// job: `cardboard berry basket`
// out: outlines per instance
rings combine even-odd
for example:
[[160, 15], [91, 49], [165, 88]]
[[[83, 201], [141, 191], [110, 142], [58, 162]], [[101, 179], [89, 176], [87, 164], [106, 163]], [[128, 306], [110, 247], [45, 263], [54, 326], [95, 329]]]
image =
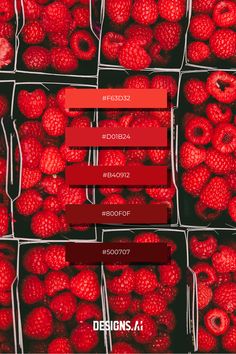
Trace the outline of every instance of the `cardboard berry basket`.
[[[96, 239], [96, 228], [92, 225], [78, 225], [78, 227], [70, 228], [65, 218], [65, 204], [76, 204], [93, 203], [93, 191], [86, 187], [76, 188], [70, 188], [65, 182], [65, 165], [75, 162], [84, 165], [90, 165], [92, 156], [91, 149], [84, 148], [75, 150], [66, 149], [64, 143], [66, 126], [92, 126], [94, 119], [94, 109], [78, 113], [72, 112], [72, 118], [64, 108], [63, 89], [72, 84], [36, 83], [24, 83], [15, 85], [14, 98], [14, 109], [13, 113], [14, 121], [14, 145], [12, 151], [13, 160], [12, 169], [16, 180], [12, 198], [14, 202], [13, 210], [14, 218], [13, 222], [14, 236], [18, 238], [34, 239], [47, 237], [57, 239], [77, 239], [91, 241]], [[73, 87], [95, 87], [90, 85], [73, 85]], [[42, 214], [47, 215], [45, 221], [41, 220]], [[29, 205], [36, 206], [29, 212]], [[33, 226], [33, 218], [39, 218]], [[46, 231], [51, 224], [51, 233]], [[57, 197], [57, 193], [61, 194], [61, 199]], [[53, 122], [55, 118], [57, 123], [53, 126]], [[37, 98], [37, 105], [34, 104]]]
[[[153, 1], [148, 3], [154, 8], [149, 9], [147, 4], [141, 1], [130, 5], [125, 3], [123, 7], [116, 9], [116, 3], [109, 0], [103, 0], [101, 39], [99, 49], [99, 63], [101, 67], [120, 68], [135, 70], [143, 70], [150, 71], [161, 68], [167, 68], [171, 71], [182, 67], [184, 56], [184, 50], [186, 38], [186, 31], [189, 20], [189, 1], [182, 1], [182, 8], [178, 14], [168, 13], [168, 5], [162, 0], [162, 8], [161, 12], [164, 17], [157, 13], [157, 3]], [[129, 6], [130, 8], [124, 17], [122, 17]], [[172, 18], [168, 20], [170, 14]], [[147, 17], [152, 16], [152, 19]]]
[[[178, 108], [175, 112], [176, 152], [176, 170], [178, 177], [178, 187], [179, 191], [178, 208], [181, 225], [189, 227], [230, 228], [235, 227], [235, 206], [234, 198], [235, 193], [234, 180], [235, 174], [234, 163], [234, 148], [236, 131], [233, 118], [235, 114], [236, 78], [234, 71], [229, 70], [221, 72], [210, 70], [206, 70], [185, 72], [181, 76], [180, 92]], [[230, 138], [225, 140], [226, 135]]]
[[[19, 46], [17, 54], [17, 71], [24, 73], [28, 72], [38, 74], [62, 76], [81, 77], [96, 77], [98, 61], [98, 37], [99, 31], [98, 24], [95, 25], [94, 12], [99, 11], [99, 6], [96, 1], [90, 0], [86, 3], [71, 7], [69, 5], [59, 4], [53, 0], [44, 5], [35, 4], [34, 9], [30, 8], [27, 0], [22, 0], [22, 11], [20, 19], [21, 25], [18, 32]], [[31, 24], [32, 16], [35, 21]], [[57, 19], [55, 13], [59, 14]], [[96, 7], [96, 11], [92, 8]], [[62, 33], [59, 32], [63, 29]]]
[[[191, 68], [208, 69], [222, 69], [235, 68], [236, 65], [235, 60], [235, 44], [234, 39], [235, 33], [235, 29], [232, 22], [232, 13], [234, 19], [235, 5], [230, 3], [218, 3], [218, 2], [210, 4], [211, 9], [205, 9], [201, 6], [201, 2], [198, 3], [191, 0], [189, 5], [190, 19], [187, 32], [185, 51], [185, 64], [191, 71]], [[227, 20], [228, 22], [226, 26], [222, 23]], [[227, 12], [227, 16], [223, 15]], [[204, 27], [205, 31], [202, 30]]]
[[236, 290], [235, 279], [235, 260], [236, 256], [235, 245], [235, 232], [225, 229], [217, 229], [213, 230], [205, 229], [193, 229], [188, 231], [187, 238], [188, 242], [189, 266], [195, 275], [196, 281], [196, 323], [195, 327], [196, 331], [196, 344], [195, 351], [202, 352], [207, 352], [226, 353], [235, 351], [235, 339], [234, 330], [235, 318], [234, 314], [235, 308], [235, 302], [234, 302]]
[[[41, 351], [45, 353], [56, 352], [58, 347], [63, 348], [63, 352], [68, 353], [107, 353], [106, 332], [98, 331], [93, 330], [93, 321], [105, 319], [103, 291], [103, 280], [101, 272], [101, 267], [97, 266], [75, 265], [71, 265], [66, 261], [65, 254], [65, 242], [55, 242], [51, 242], [20, 243], [18, 284], [17, 291], [19, 322], [19, 342], [22, 352], [27, 353], [37, 353]], [[62, 342], [58, 339], [63, 337]]]
[[[169, 266], [157, 266], [152, 264], [134, 265], [123, 265], [119, 264], [107, 265], [103, 265], [106, 283], [107, 317], [109, 321], [131, 321], [131, 322], [142, 318], [144, 322], [148, 316], [150, 325], [148, 333], [140, 334], [140, 339], [136, 332], [116, 331], [110, 331], [109, 336], [110, 349], [117, 353], [121, 342], [127, 342], [127, 349], [143, 353], [157, 352], [158, 340], [154, 346], [155, 338], [150, 338], [155, 331], [155, 327], [158, 323], [159, 327], [160, 341], [164, 346], [160, 348], [160, 352], [167, 352], [186, 353], [191, 350], [191, 334], [189, 330], [190, 305], [188, 296], [189, 294], [186, 273], [188, 269], [187, 246], [185, 232], [180, 230], [175, 230], [152, 228], [111, 228], [102, 230], [102, 242], [149, 242], [167, 242], [173, 251], [171, 258], [177, 275], [173, 283], [169, 282], [172, 277], [169, 273], [166, 279], [159, 273], [160, 267], [166, 268]], [[156, 317], [149, 314], [142, 310], [142, 304], [145, 296], [145, 301], [158, 295], [159, 296], [158, 303], [158, 311], [160, 311]], [[132, 286], [132, 279], [135, 271], [135, 275], [134, 286]], [[163, 304], [163, 313], [160, 309]], [[148, 290], [144, 288], [150, 286]], [[128, 268], [130, 273], [128, 276]], [[145, 330], [144, 324], [143, 331]]]

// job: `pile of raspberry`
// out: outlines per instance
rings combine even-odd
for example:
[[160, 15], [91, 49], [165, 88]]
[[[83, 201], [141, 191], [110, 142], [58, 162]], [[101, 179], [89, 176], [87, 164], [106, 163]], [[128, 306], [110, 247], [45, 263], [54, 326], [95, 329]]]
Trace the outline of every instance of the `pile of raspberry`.
[[198, 351], [206, 353], [213, 352], [225, 352], [236, 353], [236, 315], [235, 317], [236, 306], [236, 243], [232, 241], [228, 244], [221, 242], [225, 235], [221, 234], [221, 241], [214, 234], [201, 232], [190, 237], [189, 245], [191, 254], [194, 258], [192, 261], [192, 268], [197, 276], [197, 292], [199, 315], [198, 342]]
[[14, 333], [13, 324], [14, 326], [12, 303], [12, 287], [16, 274], [16, 258], [17, 246], [14, 242], [0, 241], [0, 271], [1, 275], [0, 284], [0, 344], [0, 353], [14, 353]]
[[[129, 353], [166, 353], [171, 349], [172, 343], [171, 337], [176, 327], [176, 319], [171, 307], [175, 301], [178, 294], [178, 285], [181, 280], [181, 270], [176, 261], [172, 259], [170, 265], [155, 266], [141, 265], [143, 266], [129, 265], [105, 265], [105, 269], [106, 283], [108, 291], [108, 300], [110, 315], [110, 320], [117, 321], [131, 321], [131, 327], [135, 328], [135, 323], [142, 323], [142, 330], [126, 331], [121, 330], [112, 332], [113, 345], [112, 354]], [[173, 258], [176, 251], [177, 247], [174, 241], [153, 232], [146, 231], [137, 233], [134, 237], [133, 242], [142, 243], [152, 242], [150, 243], [167, 242], [171, 249], [171, 253]], [[125, 237], [121, 239], [114, 239], [113, 242], [131, 242], [129, 238]]]
[[179, 155], [180, 159], [180, 164], [184, 170], [181, 179], [181, 183], [184, 190], [194, 198], [195, 202], [195, 214], [201, 219], [208, 222], [212, 222], [222, 216], [231, 222], [236, 222], [236, 175], [235, 171], [236, 141], [236, 125], [235, 114], [236, 86], [236, 76], [229, 72], [218, 71], [204, 74], [202, 79], [194, 75], [183, 84], [183, 91], [186, 101], [190, 104], [189, 108], [183, 118], [184, 142], [181, 143]]
[[[10, 221], [9, 210], [9, 199], [6, 194], [6, 165], [7, 163], [6, 158], [7, 154], [5, 141], [3, 131], [1, 126], [0, 128], [0, 237], [7, 235], [9, 232], [9, 225]], [[0, 94], [0, 117], [2, 117], [6, 116], [9, 112], [9, 103], [7, 97], [4, 95]]]
[[41, 244], [28, 247], [21, 257], [22, 264], [19, 285], [22, 329], [24, 346], [24, 351], [31, 353], [46, 353], [50, 354], [61, 353], [93, 353], [104, 352], [103, 344], [98, 332], [93, 330], [93, 320], [102, 320], [101, 299], [99, 273], [98, 269], [94, 266], [70, 266], [65, 258], [65, 245], [53, 243], [49, 245]]
[[223, 66], [226, 60], [231, 66], [235, 66], [236, 42], [236, 4], [234, 0], [193, 0], [192, 5], [192, 15], [189, 28], [189, 34], [187, 52], [187, 57], [189, 62], [195, 64], [204, 64], [209, 66], [218, 65], [216, 64]]
[[15, 15], [14, 0], [1, 0], [0, 5], [0, 70], [7, 70], [13, 64], [15, 53], [14, 45], [15, 39]]
[[[141, 70], [150, 67], [167, 67], [171, 65], [171, 62], [175, 60], [176, 52], [178, 55], [178, 50], [183, 42], [185, 27], [183, 23], [186, 11], [186, 0], [106, 0], [105, 18], [105, 22], [103, 26], [103, 34], [101, 47], [103, 56], [107, 64], [108, 63], [119, 65], [132, 70]], [[178, 65], [180, 67], [181, 61]]]
[[[17, 95], [16, 103], [21, 115], [18, 120], [18, 133], [20, 140], [20, 149], [17, 147], [15, 151], [15, 160], [19, 164], [21, 154], [22, 160], [22, 169], [20, 170], [21, 180], [21, 192], [19, 197], [14, 204], [14, 212], [15, 222], [22, 223], [29, 223], [29, 235], [33, 234], [34, 237], [45, 239], [53, 237], [59, 234], [64, 235], [71, 231], [65, 217], [65, 206], [68, 204], [83, 204], [87, 202], [86, 188], [73, 188], [66, 184], [64, 175], [66, 165], [75, 163], [84, 166], [88, 165], [89, 149], [71, 149], [65, 146], [65, 131], [66, 127], [90, 127], [91, 123], [91, 118], [88, 112], [81, 111], [75, 112], [70, 112], [65, 109], [65, 87], [60, 88], [55, 94], [49, 93], [44, 89], [40, 88], [32, 88], [30, 89], [20, 89]], [[73, 228], [78, 231], [86, 231], [90, 226], [81, 225]]]
[[25, 22], [24, 26], [21, 32], [20, 39], [24, 44], [24, 49], [22, 55], [22, 60], [26, 70], [44, 72], [51, 68], [54, 72], [63, 74], [76, 73], [80, 66], [81, 62], [90, 62], [96, 57], [97, 51], [96, 43], [90, 29], [90, 19], [89, 0], [23, 0], [23, 7]]

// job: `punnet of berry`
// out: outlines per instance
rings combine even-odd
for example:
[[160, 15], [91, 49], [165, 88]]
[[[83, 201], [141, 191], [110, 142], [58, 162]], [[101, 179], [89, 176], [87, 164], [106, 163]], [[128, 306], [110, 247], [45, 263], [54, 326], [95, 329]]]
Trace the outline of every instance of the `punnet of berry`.
[[205, 353], [213, 352], [226, 353], [236, 353], [236, 323], [235, 319], [236, 303], [236, 243], [233, 238], [231, 231], [224, 231], [216, 232], [205, 229], [204, 231], [190, 231], [188, 241], [190, 256], [190, 265], [197, 277], [197, 292], [198, 314], [199, 320], [197, 338], [198, 336], [198, 351]]
[[81, 225], [70, 227], [65, 217], [65, 205], [70, 204], [80, 204], [89, 203], [89, 193], [86, 187], [74, 188], [69, 186], [65, 180], [65, 169], [67, 165], [76, 164], [86, 166], [90, 164], [91, 153], [89, 148], [70, 148], [65, 145], [65, 127], [90, 127], [92, 123], [94, 112], [82, 110], [70, 113], [65, 107], [65, 85], [47, 84], [47, 90], [44, 85], [35, 85], [19, 85], [16, 90], [15, 101], [18, 133], [20, 144], [15, 148], [14, 157], [17, 164], [20, 184], [20, 193], [14, 204], [14, 233], [16, 237], [20, 237], [45, 239], [58, 237], [62, 238], [75, 237], [90, 240], [95, 238], [94, 229], [87, 225]]

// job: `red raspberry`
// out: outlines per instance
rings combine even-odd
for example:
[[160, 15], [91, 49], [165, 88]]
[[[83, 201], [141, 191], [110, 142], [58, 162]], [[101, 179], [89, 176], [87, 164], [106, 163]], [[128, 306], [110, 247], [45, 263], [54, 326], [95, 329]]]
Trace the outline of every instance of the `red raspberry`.
[[236, 284], [232, 282], [228, 282], [221, 285], [217, 288], [215, 289], [213, 297], [213, 300], [215, 304], [227, 312], [232, 313], [235, 311], [236, 305]]
[[48, 348], [48, 354], [65, 353], [71, 353], [72, 351], [71, 345], [69, 339], [63, 337], [59, 338], [61, 337], [54, 339], [49, 343]]
[[54, 1], [54, 2], [50, 4], [45, 7], [44, 8], [41, 15], [42, 21], [42, 25], [44, 29], [47, 33], [60, 33], [61, 31], [68, 32], [70, 24], [71, 18], [70, 13], [68, 9], [65, 5], [58, 1]]
[[206, 107], [206, 112], [208, 119], [212, 121], [214, 124], [223, 123], [229, 123], [231, 120], [232, 116], [232, 112], [231, 108], [227, 106], [220, 103], [208, 103]]
[[207, 263], [201, 262], [199, 262], [192, 267], [192, 269], [196, 274], [198, 281], [205, 285], [213, 285], [217, 280], [217, 275], [215, 269]]
[[111, 279], [107, 279], [107, 284], [108, 290], [114, 294], [119, 295], [124, 295], [128, 294], [132, 292], [134, 288], [135, 274], [133, 269], [128, 267], [127, 267], [122, 270], [121, 276], [120, 274], [116, 276]]
[[23, 331], [24, 335], [32, 339], [39, 340], [43, 340], [48, 338], [53, 332], [53, 320], [51, 312], [45, 307], [41, 306], [43, 307], [37, 307], [32, 310], [27, 315], [23, 325]]
[[228, 329], [230, 324], [230, 320], [226, 312], [220, 309], [216, 308], [210, 310], [205, 314], [204, 318], [204, 322], [207, 330], [214, 335], [217, 336], [224, 334]]
[[52, 33], [48, 35], [48, 38], [52, 45], [58, 47], [67, 47], [69, 45], [69, 41], [68, 36], [66, 33]]
[[131, 298], [130, 294], [126, 294], [128, 295], [110, 295], [108, 296], [109, 308], [110, 309], [117, 314], [123, 314], [128, 310], [131, 303]]
[[56, 175], [52, 175], [54, 176], [48, 176], [44, 177], [42, 181], [41, 180], [41, 185], [45, 193], [46, 193], [50, 194], [55, 195], [58, 193], [59, 187], [61, 185], [64, 183], [64, 179], [63, 178]]
[[99, 188], [100, 193], [104, 195], [105, 196], [115, 193], [120, 193], [122, 192], [122, 188], [116, 187], [118, 188], [114, 187], [101, 187], [103, 188]]
[[235, 341], [236, 335], [236, 326], [231, 326], [227, 332], [222, 338], [222, 346], [225, 351], [233, 353], [236, 352], [236, 339]]
[[73, 71], [77, 70], [78, 66], [78, 62], [75, 56], [72, 51], [68, 48], [64, 47], [56, 47], [51, 49], [51, 64], [54, 70], [60, 73], [65, 74], [73, 72]]
[[222, 153], [217, 150], [211, 148], [207, 150], [205, 162], [212, 172], [216, 174], [228, 174], [232, 169], [233, 162], [233, 158], [231, 155]]
[[199, 14], [195, 15], [191, 18], [189, 30], [191, 35], [194, 39], [205, 41], [209, 40], [209, 39], [215, 30], [215, 26], [214, 23], [209, 15], [203, 14]]
[[212, 264], [214, 268], [215, 268], [217, 272], [222, 273], [235, 272], [236, 270], [236, 252], [234, 249], [227, 246], [220, 246], [217, 253], [216, 251], [212, 257]]
[[65, 273], [61, 271], [50, 271], [46, 276], [44, 282], [45, 287], [45, 291], [48, 296], [53, 296], [57, 293], [63, 290], [68, 289], [69, 289], [69, 285], [70, 281], [69, 276]]
[[49, 50], [43, 47], [39, 46], [29, 46], [24, 52], [22, 56], [22, 59], [27, 69], [34, 71], [43, 71], [47, 69], [50, 63], [50, 54]]
[[126, 41], [126, 42], [123, 46], [119, 52], [118, 56], [119, 64], [124, 67], [128, 69], [135, 70], [141, 70], [146, 68], [150, 66], [151, 62], [151, 58], [143, 47], [143, 45], [145, 41], [136, 39], [130, 39]]
[[233, 197], [230, 201], [228, 207], [228, 212], [231, 218], [235, 223], [236, 219], [236, 197]]
[[36, 237], [43, 238], [48, 238], [53, 236], [57, 234], [60, 230], [60, 223], [58, 218], [56, 214], [50, 211], [48, 211], [44, 210], [37, 213], [32, 217], [31, 224], [31, 229], [33, 233]]
[[71, 319], [74, 314], [76, 310], [77, 304], [75, 296], [69, 292], [64, 292], [54, 296], [54, 297], [51, 301], [49, 306], [51, 310], [54, 314], [57, 319], [61, 321], [67, 321]]
[[207, 353], [214, 351], [215, 348], [216, 350], [217, 342], [216, 338], [202, 327], [199, 327], [198, 332], [198, 349], [200, 352]]
[[174, 196], [176, 191], [173, 182], [170, 187], [157, 188], [155, 187], [146, 188], [146, 192], [150, 197], [158, 200], [159, 201], [170, 201]]
[[57, 197], [53, 196], [48, 196], [50, 197], [45, 198], [43, 202], [43, 208], [44, 210], [48, 210], [57, 213], [59, 213], [62, 209]]
[[168, 309], [165, 311], [159, 316], [158, 321], [159, 326], [161, 326], [161, 328], [165, 330], [165, 329], [169, 331], [173, 331], [176, 327], [176, 320], [175, 315], [173, 311], [169, 309]]
[[134, 75], [127, 77], [124, 82], [123, 87], [126, 88], [144, 89], [148, 89], [149, 87], [149, 81], [148, 77], [147, 77], [143, 75]]
[[213, 72], [208, 76], [206, 84], [206, 88], [210, 95], [211, 95], [217, 100], [220, 102], [228, 104], [234, 102], [236, 98], [236, 77], [230, 73], [221, 71], [215, 71], [217, 72]]
[[215, 56], [221, 59], [228, 59], [234, 56], [236, 52], [236, 34], [233, 30], [229, 29], [219, 29], [214, 32], [210, 39], [210, 47]]
[[33, 45], [34, 44], [39, 44], [44, 41], [45, 35], [44, 29], [43, 28], [40, 23], [41, 22], [36, 21], [32, 21], [25, 24], [22, 31], [22, 37], [23, 41], [27, 44]]
[[84, 188], [72, 188], [65, 184], [61, 184], [63, 185], [59, 186], [58, 195], [59, 202], [61, 203], [63, 210], [65, 210], [66, 205], [69, 204], [83, 204], [86, 200], [86, 193]]
[[194, 235], [190, 238], [189, 247], [190, 245], [190, 250], [192, 254], [195, 258], [202, 259], [207, 259], [211, 257], [215, 252], [217, 248], [217, 239], [211, 234], [202, 234], [200, 235]]
[[5, 184], [6, 176], [6, 161], [5, 159], [0, 157], [0, 185], [4, 185]]
[[226, 283], [230, 282], [232, 280], [231, 275], [230, 273], [221, 273], [216, 276], [218, 276], [217, 281], [215, 284], [216, 287], [218, 287], [223, 284]]
[[47, 104], [47, 97], [44, 90], [40, 89], [36, 89], [32, 91], [31, 92], [26, 90], [20, 90], [17, 97], [17, 104], [20, 111], [24, 116], [30, 119], [35, 119], [40, 117], [45, 109]]
[[148, 150], [148, 156], [153, 164], [163, 164], [167, 162], [170, 154], [170, 151], [167, 149], [154, 149], [152, 150]]
[[195, 205], [194, 209], [197, 216], [204, 221], [205, 221], [209, 222], [214, 220], [218, 218], [221, 214], [221, 212], [217, 210], [214, 210], [209, 208], [203, 203], [199, 200], [198, 200]]
[[40, 169], [43, 173], [51, 175], [56, 174], [63, 171], [65, 168], [65, 162], [62, 157], [58, 148], [54, 146], [52, 146], [44, 148], [40, 162]]
[[192, 7], [192, 8], [194, 12], [203, 13], [212, 13], [214, 7], [217, 1], [218, 0], [193, 0]]
[[48, 246], [45, 253], [45, 259], [46, 263], [50, 269], [55, 270], [60, 270], [68, 266], [69, 264], [66, 260], [65, 246], [63, 245], [54, 244], [49, 246]]
[[137, 234], [134, 239], [134, 242], [137, 243], [158, 243], [160, 242], [160, 238], [156, 233], [152, 232], [144, 232]]
[[147, 128], [158, 127], [160, 126], [157, 119], [153, 119], [153, 117], [148, 116], [146, 117], [140, 117], [134, 120], [132, 124], [131, 123], [131, 127], [140, 127]]
[[165, 333], [160, 333], [148, 347], [151, 353], [166, 352], [168, 351], [170, 346], [171, 346], [171, 340], [169, 334]]
[[[61, 0], [61, 2], [70, 8], [71, 7], [75, 5], [78, 1], [79, 0]], [[80, 0], [79, 2], [83, 4], [87, 4], [89, 2], [86, 0]]]
[[70, 39], [70, 46], [74, 54], [78, 59], [83, 60], [92, 60], [95, 56], [97, 51], [96, 47], [95, 42], [91, 34], [85, 30], [81, 30], [73, 33]]
[[163, 0], [159, 0], [158, 3], [158, 5], [159, 15], [166, 20], [175, 22], [179, 21], [185, 16], [186, 6], [186, 1], [184, 0], [167, 0], [169, 1]]
[[67, 117], [57, 108], [48, 108], [44, 113], [42, 117], [42, 125], [44, 129], [48, 135], [57, 137], [63, 135], [64, 135], [66, 126], [67, 126]]
[[231, 124], [225, 123], [221, 123], [215, 128], [214, 133], [212, 139], [212, 143], [213, 147], [219, 151], [224, 154], [228, 154], [232, 152], [236, 149], [236, 127]]
[[68, 162], [80, 162], [84, 161], [87, 155], [87, 149], [76, 149], [78, 148], [73, 149], [68, 147], [64, 144], [60, 147], [60, 152], [63, 158]]
[[181, 35], [182, 29], [180, 24], [176, 22], [177, 23], [167, 22], [161, 22], [156, 25], [154, 29], [154, 36], [157, 41], [160, 45], [161, 49], [169, 51], [172, 50], [178, 46], [180, 42]]
[[180, 268], [176, 262], [172, 260], [170, 265], [163, 265], [158, 267], [160, 279], [160, 283], [161, 283], [166, 286], [176, 286], [179, 282], [181, 278], [181, 272]]
[[100, 296], [100, 288], [99, 281], [97, 275], [94, 271], [87, 269], [83, 270], [81, 270], [78, 274], [71, 278], [70, 287], [71, 290], [73, 294], [74, 294], [79, 298], [83, 300], [90, 301], [96, 301]]
[[184, 85], [184, 94], [188, 102], [193, 105], [199, 105], [205, 102], [209, 97], [209, 95], [206, 89], [206, 84], [202, 81], [201, 80], [192, 78], [193, 79], [188, 80]]
[[120, 150], [109, 150], [105, 149], [107, 150], [101, 150], [99, 153], [99, 165], [102, 166], [125, 166], [126, 162], [126, 158], [124, 153]]
[[12, 301], [11, 296], [11, 291], [0, 291], [0, 304], [3, 306], [10, 306]]
[[145, 41], [147, 46], [151, 44], [152, 43], [153, 35], [152, 29], [147, 26], [143, 25], [135, 24], [136, 23], [132, 24], [125, 30], [125, 37], [128, 39], [133, 39], [131, 38], [137, 39], [141, 39]]
[[197, 116], [193, 118], [192, 118], [186, 123], [185, 128], [185, 136], [187, 140], [196, 145], [205, 145], [211, 142], [212, 136], [213, 128], [211, 124], [206, 118], [202, 117], [197, 117]]
[[126, 157], [127, 161], [139, 161], [141, 162], [145, 160], [146, 156], [146, 150], [142, 149], [143, 150], [139, 149], [127, 149], [126, 152]]
[[[75, 112], [71, 111], [71, 113], [65, 106], [65, 101], [66, 89], [69, 87], [63, 87], [57, 92], [56, 97], [56, 102], [63, 113], [70, 117], [77, 117], [83, 114], [83, 110], [80, 110]], [[74, 119], [72, 122], [73, 123]], [[72, 127], [72, 124], [71, 125]]]
[[228, 185], [224, 179], [220, 177], [213, 177], [203, 188], [200, 195], [200, 201], [204, 204], [209, 208], [221, 211], [226, 209], [228, 205], [230, 198], [230, 193]]
[[72, 12], [72, 15], [74, 19], [77, 26], [82, 28], [86, 28], [89, 27], [90, 23], [90, 11], [88, 6], [84, 6], [78, 5], [80, 6], [75, 7]]
[[39, 169], [31, 169], [24, 167], [22, 168], [21, 183], [21, 188], [24, 189], [28, 189], [34, 187], [41, 179], [42, 174], [41, 173]]
[[93, 330], [93, 328], [92, 324], [88, 323], [82, 323], [72, 331], [70, 339], [76, 351], [83, 353], [91, 353], [96, 346], [98, 345], [99, 339], [97, 332]]
[[166, 310], [167, 304], [166, 300], [157, 292], [153, 293], [146, 294], [143, 298], [142, 303], [142, 309], [144, 312], [145, 313], [151, 316], [159, 316]]
[[127, 198], [127, 204], [136, 205], [143, 205], [147, 204], [146, 201], [146, 200], [145, 196], [139, 193], [135, 193], [133, 194]]
[[155, 337], [157, 334], [157, 325], [155, 320], [150, 316], [146, 314], [138, 314], [132, 318], [131, 323], [131, 327], [135, 329], [135, 323], [142, 323], [142, 330], [133, 330], [132, 335], [134, 339], [137, 343], [144, 344], [150, 343]]
[[127, 265], [114, 264], [112, 265], [105, 265], [105, 268], [110, 272], [114, 272], [122, 270], [128, 267], [127, 266]]
[[183, 168], [187, 169], [192, 168], [199, 165], [200, 164], [205, 161], [206, 155], [206, 150], [202, 148], [198, 148], [194, 145], [193, 144], [188, 142], [184, 142], [181, 147], [180, 150], [180, 163]]
[[8, 113], [9, 109], [9, 105], [8, 100], [6, 96], [0, 95], [0, 116], [2, 117], [4, 116]]
[[0, 37], [3, 37], [9, 40], [12, 40], [14, 38], [15, 32], [14, 26], [11, 24], [13, 23], [3, 22], [1, 23], [0, 24]]
[[173, 98], [176, 96], [177, 92], [177, 84], [175, 78], [169, 75], [155, 75], [152, 79], [150, 85], [151, 88], [158, 89], [166, 89], [170, 97]]
[[207, 60], [210, 56], [210, 51], [209, 46], [205, 43], [197, 41], [189, 44], [187, 48], [187, 57], [190, 62], [195, 63], [197, 64]]
[[18, 132], [21, 139], [27, 137], [33, 137], [38, 139], [39, 141], [44, 142], [45, 136], [45, 134], [42, 128], [41, 122], [35, 121], [27, 121], [20, 125]]
[[14, 56], [14, 49], [12, 45], [8, 40], [4, 38], [0, 38], [0, 69], [5, 67], [12, 63]]
[[45, 295], [44, 283], [40, 280], [38, 276], [34, 275], [27, 275], [29, 276], [25, 277], [22, 283], [21, 292], [21, 297], [26, 304], [33, 304], [35, 303], [43, 300]]
[[198, 308], [201, 310], [207, 307], [209, 303], [210, 303], [212, 299], [213, 293], [210, 287], [206, 285], [199, 282], [197, 286], [197, 290]]
[[105, 204], [106, 206], [106, 204], [110, 205], [115, 204], [126, 204], [126, 200], [120, 195], [115, 193], [116, 194], [112, 194], [106, 197], [101, 203], [101, 204]]
[[[91, 125], [90, 118], [86, 116], [79, 116], [81, 117], [77, 117], [73, 119], [70, 125], [70, 127], [84, 128], [92, 126]], [[71, 112], [67, 115], [70, 115], [71, 114], [76, 112]]]
[[110, 20], [116, 24], [122, 24], [126, 23], [129, 19], [131, 14], [132, 1], [130, 0], [107, 0], [106, 3], [106, 13]]
[[224, 1], [219, 1], [215, 6], [213, 12], [213, 19], [217, 26], [222, 27], [230, 27], [234, 25], [236, 21], [236, 4], [232, 1], [226, 0], [222, 0]]
[[141, 0], [135, 0], [132, 8], [131, 15], [134, 20], [135, 21], [140, 24], [145, 25], [150, 25], [157, 21], [158, 15], [158, 6], [156, 1], [154, 0], [147, 0], [144, 2]]
[[12, 0], [2, 0], [0, 6], [0, 21], [3, 22], [7, 22], [9, 21], [15, 16], [14, 3]]
[[23, 192], [20, 196], [16, 201], [16, 208], [19, 214], [26, 216], [29, 216], [33, 214], [41, 208], [43, 201], [41, 194], [35, 190], [33, 190], [29, 189], [29, 190]]
[[14, 266], [7, 260], [3, 258], [0, 258], [0, 269], [2, 276], [1, 275], [0, 286], [0, 291], [9, 291], [11, 288], [11, 286], [15, 278], [16, 272]]
[[7, 331], [12, 328], [13, 324], [13, 321], [12, 308], [1, 308], [0, 311], [0, 330], [5, 331]]
[[[42, 153], [42, 147], [41, 145], [37, 139], [32, 137], [28, 137], [30, 138], [26, 138], [22, 139], [21, 144], [21, 148], [23, 164], [24, 167], [32, 168], [33, 169], [38, 167]], [[16, 159], [18, 162], [19, 158], [19, 151], [17, 148], [16, 153]]]
[[23, 0], [23, 7], [24, 15], [26, 20], [35, 20], [39, 18], [41, 14], [42, 8], [38, 3], [33, 0]]
[[48, 267], [45, 261], [45, 248], [40, 246], [35, 247], [31, 248], [25, 253], [23, 260], [23, 265], [26, 271], [30, 273], [37, 274], [44, 274], [48, 271]]
[[103, 36], [102, 41], [102, 52], [106, 59], [113, 61], [118, 59], [118, 55], [120, 50], [124, 44], [125, 42], [124, 36], [120, 34], [113, 32], [108, 32]]
[[134, 354], [138, 353], [135, 348], [126, 342], [116, 342], [112, 347], [112, 354], [118, 354], [125, 353]]
[[102, 312], [100, 308], [94, 303], [90, 303], [82, 302], [77, 305], [76, 316], [76, 321], [79, 323], [93, 319], [97, 320], [101, 320], [102, 318]]
[[3, 204], [0, 203], [0, 236], [5, 236], [8, 232], [9, 216], [7, 207]]
[[158, 281], [155, 273], [150, 270], [151, 269], [145, 268], [141, 268], [135, 272], [135, 277], [134, 288], [135, 292], [141, 295], [143, 295], [149, 293], [153, 291], [157, 288], [158, 284]]

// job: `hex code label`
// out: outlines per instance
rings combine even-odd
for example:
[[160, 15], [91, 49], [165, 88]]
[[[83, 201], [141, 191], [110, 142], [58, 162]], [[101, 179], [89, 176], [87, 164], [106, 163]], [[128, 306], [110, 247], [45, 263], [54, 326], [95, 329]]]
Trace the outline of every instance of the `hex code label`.
[[130, 140], [131, 138], [132, 137], [128, 134], [117, 134], [113, 133], [115, 134], [103, 134], [102, 137], [103, 140]]
[[103, 174], [103, 178], [108, 178], [108, 179], [112, 178], [127, 179], [131, 178], [131, 176], [130, 172], [104, 172]]
[[122, 102], [131, 102], [131, 96], [129, 95], [103, 95], [102, 98], [103, 101]]
[[129, 255], [131, 251], [130, 249], [104, 249], [102, 252], [103, 255]]
[[110, 217], [117, 216], [117, 217], [121, 216], [126, 217], [130, 215], [131, 213], [131, 212], [129, 209], [128, 211], [124, 210], [109, 210], [105, 211], [102, 211], [102, 216]]

